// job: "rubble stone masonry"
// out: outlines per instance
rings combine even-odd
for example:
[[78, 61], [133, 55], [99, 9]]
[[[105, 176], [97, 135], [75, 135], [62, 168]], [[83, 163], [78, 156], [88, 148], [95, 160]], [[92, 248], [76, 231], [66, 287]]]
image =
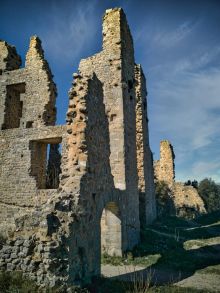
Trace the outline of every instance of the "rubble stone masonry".
[[100, 275], [101, 252], [111, 255], [121, 255], [126, 251], [132, 249], [140, 240], [140, 225], [150, 224], [156, 218], [152, 156], [149, 144], [145, 77], [141, 67], [134, 62], [133, 42], [124, 12], [120, 9], [108, 9], [103, 18], [103, 50], [95, 55], [81, 61], [69, 92], [69, 104], [66, 117], [66, 125], [55, 126], [56, 116], [56, 89], [48, 63], [45, 59], [40, 39], [35, 36], [31, 38], [24, 68], [20, 68], [21, 60], [15, 48], [0, 40], [0, 233], [5, 239], [5, 243], [0, 246], [0, 269], [5, 269], [9, 271], [20, 270], [42, 286], [49, 286], [74, 284], [79, 285], [90, 281], [92, 276]]

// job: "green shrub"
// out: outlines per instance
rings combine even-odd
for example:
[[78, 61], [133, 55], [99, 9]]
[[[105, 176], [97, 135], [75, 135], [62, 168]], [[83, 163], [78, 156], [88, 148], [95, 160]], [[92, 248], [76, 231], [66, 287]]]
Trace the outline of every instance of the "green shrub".
[[209, 213], [212, 212], [216, 211], [220, 209], [220, 185], [215, 183], [211, 178], [205, 178], [199, 183], [198, 190], [199, 194], [203, 200], [206, 208]]
[[21, 272], [1, 272], [0, 275], [0, 292], [3, 293], [30, 293], [39, 292], [39, 289], [37, 285], [32, 281], [23, 277]]

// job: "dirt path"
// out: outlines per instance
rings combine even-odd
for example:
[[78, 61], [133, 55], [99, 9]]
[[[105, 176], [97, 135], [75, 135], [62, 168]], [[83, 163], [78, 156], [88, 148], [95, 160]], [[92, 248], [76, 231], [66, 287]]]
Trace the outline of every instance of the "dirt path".
[[162, 232], [156, 230], [151, 228], [145, 228], [145, 230], [151, 231], [159, 235], [165, 236], [170, 238], [177, 239], [178, 237], [178, 240], [185, 240], [185, 239], [184, 237], [180, 237], [178, 231], [176, 235], [172, 233]]
[[109, 278], [123, 280], [121, 281], [136, 282], [136, 281], [143, 282], [150, 282], [153, 284], [158, 285], [169, 284], [173, 283], [177, 286], [181, 287], [207, 290], [207, 292], [216, 292], [220, 293], [220, 269], [217, 265], [219, 271], [214, 272], [216, 273], [205, 271], [198, 271], [191, 276], [187, 275], [183, 276], [179, 272], [168, 270], [153, 270], [141, 266], [125, 265], [121, 266], [103, 265], [102, 268], [102, 275]]
[[143, 266], [126, 265], [118, 266], [106, 265], [102, 265], [102, 267], [101, 272], [103, 276], [114, 279], [118, 279], [124, 281], [132, 282], [145, 280], [146, 282], [150, 282], [157, 285], [162, 284], [168, 284], [179, 281], [181, 279], [181, 275], [179, 272], [166, 269], [167, 270], [155, 269], [147, 268]]
[[[153, 269], [149, 267], [148, 268], [140, 265], [135, 266], [133, 265], [123, 265], [119, 266], [107, 265], [102, 265], [102, 275], [109, 278], [132, 282], [136, 281], [145, 282], [150, 282], [155, 285], [173, 284], [179, 287], [192, 288], [201, 290], [205, 290], [208, 292], [216, 292], [220, 293], [220, 265], [210, 266], [198, 270], [193, 273], [189, 272], [181, 273], [171, 268], [169, 270], [165, 267], [160, 267]], [[191, 250], [198, 257], [210, 260], [210, 263], [216, 263], [216, 259], [218, 259], [220, 254], [220, 235], [215, 222], [215, 224], [201, 226], [201, 228], [206, 228], [210, 235], [210, 238], [190, 239], [179, 236], [178, 230], [176, 233], [162, 232], [152, 228], [146, 228], [146, 230], [151, 231], [159, 235], [174, 239], [183, 243], [185, 249], [189, 251]], [[177, 229], [187, 230], [190, 231], [190, 230], [199, 229], [198, 224], [197, 227], [188, 228], [182, 227]]]
[[208, 273], [204, 274], [205, 273], [196, 272], [195, 274], [191, 276], [176, 283], [174, 284], [178, 286], [188, 288], [186, 287], [194, 288], [202, 290], [207, 290], [207, 292], [220, 292], [220, 275]]

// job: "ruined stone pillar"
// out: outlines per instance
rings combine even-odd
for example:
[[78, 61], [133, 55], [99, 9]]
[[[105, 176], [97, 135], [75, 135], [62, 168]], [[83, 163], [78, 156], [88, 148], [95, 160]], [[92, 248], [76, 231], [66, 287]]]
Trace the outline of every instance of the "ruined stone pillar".
[[169, 186], [172, 186], [174, 182], [175, 178], [175, 167], [174, 163], [175, 155], [173, 150], [173, 146], [171, 144], [168, 140], [164, 140], [160, 142], [160, 160], [156, 161], [154, 166], [155, 172], [155, 176], [158, 181], [162, 181], [166, 182]]

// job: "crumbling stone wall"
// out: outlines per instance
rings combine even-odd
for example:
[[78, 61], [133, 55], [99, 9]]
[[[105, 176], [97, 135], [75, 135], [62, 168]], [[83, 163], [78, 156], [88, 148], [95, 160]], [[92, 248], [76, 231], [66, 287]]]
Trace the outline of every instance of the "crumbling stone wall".
[[174, 152], [173, 147], [168, 140], [160, 141], [160, 160], [154, 162], [154, 166], [155, 178], [156, 181], [161, 181], [166, 182], [170, 190], [170, 199], [172, 200], [176, 215], [186, 217], [195, 217], [201, 214], [206, 213], [206, 211], [203, 200], [199, 195], [197, 189], [192, 186], [186, 186], [180, 182], [175, 182], [175, 166], [174, 162], [175, 156]]
[[206, 213], [206, 211], [204, 203], [202, 199], [199, 195], [197, 189], [192, 186], [186, 186], [182, 183], [177, 181], [174, 185], [173, 194], [174, 192], [174, 202], [176, 209], [178, 215], [184, 217], [189, 217], [189, 218], [198, 216], [202, 214]]
[[0, 53], [1, 51], [0, 60], [0, 74], [2, 74], [2, 72], [7, 71], [18, 69], [20, 68], [21, 64], [21, 59], [19, 55], [17, 54], [16, 49], [14, 46], [11, 46], [7, 44], [7, 42], [0, 40]]
[[[4, 42], [0, 41], [0, 47], [4, 53], [4, 50], [8, 52], [7, 58], [2, 57], [1, 65], [0, 69], [2, 73], [0, 76], [1, 80], [0, 95], [1, 99], [0, 116], [0, 130], [8, 129], [16, 127], [28, 128], [32, 128], [44, 126], [51, 126], [55, 125], [56, 115], [55, 98], [56, 100], [56, 87], [52, 79], [52, 74], [47, 62], [44, 58], [43, 51], [41, 47], [41, 42], [37, 36], [31, 37], [29, 49], [26, 56], [25, 68], [19, 68], [20, 63], [16, 60], [20, 60], [20, 58], [17, 54], [15, 48]], [[20, 103], [19, 112], [19, 118], [15, 125], [10, 125], [7, 121], [9, 114], [10, 116], [10, 105], [15, 105], [15, 103]], [[10, 103], [10, 99], [14, 101]], [[16, 115], [16, 111], [14, 111], [14, 115]], [[13, 51], [12, 55], [9, 53]]]
[[[1, 161], [0, 176], [0, 232], [8, 239], [0, 251], [0, 269], [20, 270], [42, 286], [48, 285], [52, 287], [56, 285], [81, 284], [100, 274], [101, 253], [105, 251], [111, 255], [121, 255], [138, 243], [140, 235], [140, 223], [150, 223], [155, 217], [155, 208], [151, 151], [149, 147], [147, 124], [145, 80], [140, 67], [135, 65], [132, 38], [122, 9], [111, 9], [106, 11], [103, 20], [103, 51], [80, 62], [79, 71], [75, 73], [73, 83], [69, 93], [69, 105], [66, 118], [67, 126], [54, 126], [56, 115], [55, 103], [56, 89], [49, 66], [45, 59], [39, 38], [35, 36], [31, 38], [30, 45], [26, 58], [25, 68], [20, 68], [19, 57], [14, 48], [2, 41], [0, 47], [6, 56], [1, 60], [0, 91], [0, 127], [0, 157]], [[9, 125], [8, 114], [14, 115], [15, 121]], [[13, 95], [13, 102], [9, 102], [9, 95]], [[143, 158], [142, 164], [138, 161], [139, 155]], [[62, 143], [61, 154], [57, 151]], [[143, 206], [143, 211], [139, 214], [139, 208]], [[13, 89], [9, 94], [8, 87]], [[48, 144], [50, 149], [48, 158]], [[9, 56], [10, 51], [14, 53]]]
[[[57, 261], [53, 260], [52, 251], [58, 261], [62, 243], [50, 237], [55, 230], [58, 223], [55, 216], [50, 212], [48, 201], [58, 194], [57, 189], [46, 189], [46, 169], [47, 145], [62, 142], [65, 150], [66, 126], [55, 126], [56, 111], [55, 106], [56, 90], [49, 67], [44, 58], [40, 40], [36, 37], [31, 37], [30, 47], [26, 57], [26, 68], [19, 68], [21, 62], [16, 50], [5, 42], [0, 42], [2, 52], [8, 52], [7, 56], [2, 58], [1, 63], [0, 88], [0, 122], [1, 128], [0, 137], [0, 233], [6, 238], [6, 242], [0, 251], [0, 269], [13, 270], [21, 270], [40, 284], [54, 285], [56, 283], [55, 274], [50, 269]], [[61, 266], [66, 262], [61, 258]]]
[[139, 207], [141, 223], [143, 226], [150, 223], [155, 219], [156, 215], [156, 208], [155, 197], [154, 182], [153, 157], [150, 149], [149, 140], [148, 126], [147, 105], [146, 94], [147, 96], [146, 87], [146, 83], [144, 75], [142, 69], [140, 65], [135, 65], [135, 80], [136, 102], [136, 129], [137, 151], [137, 162], [138, 178], [139, 200]]

